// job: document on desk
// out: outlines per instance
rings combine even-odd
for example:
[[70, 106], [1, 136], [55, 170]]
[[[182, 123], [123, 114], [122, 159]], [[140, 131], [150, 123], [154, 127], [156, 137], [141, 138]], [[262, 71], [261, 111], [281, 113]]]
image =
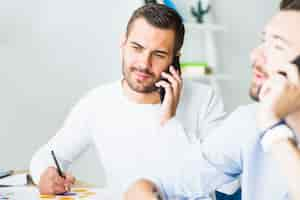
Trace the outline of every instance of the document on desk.
[[27, 184], [27, 174], [14, 174], [16, 175], [11, 175], [0, 179], [0, 186], [23, 186]]
[[4, 187], [0, 188], [0, 200], [35, 200], [39, 199], [39, 194], [38, 190], [34, 187], [25, 186], [19, 187], [18, 187], [14, 186], [16, 187]]
[[26, 186], [22, 187], [10, 187], [0, 188], [0, 200], [54, 200], [106, 200], [116, 200], [120, 199], [121, 200], [121, 198], [116, 198], [115, 194], [110, 191], [104, 190], [106, 189], [88, 188], [76, 188], [71, 191], [70, 195], [40, 195], [37, 188], [32, 186]]

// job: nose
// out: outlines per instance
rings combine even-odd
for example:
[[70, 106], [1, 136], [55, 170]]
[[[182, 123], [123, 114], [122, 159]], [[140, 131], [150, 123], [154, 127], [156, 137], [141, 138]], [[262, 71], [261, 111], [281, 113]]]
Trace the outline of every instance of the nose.
[[146, 52], [140, 55], [139, 63], [139, 67], [142, 69], [147, 69], [151, 67], [151, 55], [150, 53], [146, 53]]
[[254, 66], [259, 66], [261, 67], [266, 65], [267, 61], [264, 50], [264, 46], [262, 45], [259, 46], [252, 50], [250, 57], [251, 62], [253, 65]]

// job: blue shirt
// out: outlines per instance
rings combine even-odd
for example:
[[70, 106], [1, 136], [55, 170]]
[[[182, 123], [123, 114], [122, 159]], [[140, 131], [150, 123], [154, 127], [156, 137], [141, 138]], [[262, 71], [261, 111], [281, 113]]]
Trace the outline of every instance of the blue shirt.
[[171, 174], [161, 178], [154, 180], [160, 188], [165, 198], [171, 200], [196, 200], [209, 199], [209, 194], [222, 185], [241, 177], [242, 195], [242, 200], [284, 200], [289, 199], [286, 180], [282, 174], [276, 161], [272, 159], [270, 154], [263, 152], [260, 142], [261, 138], [261, 132], [256, 125], [256, 116], [257, 104], [253, 104], [246, 106], [240, 107], [225, 120], [220, 127], [207, 137], [205, 141], [199, 146], [195, 146], [192, 150], [188, 152], [182, 167], [177, 175]]

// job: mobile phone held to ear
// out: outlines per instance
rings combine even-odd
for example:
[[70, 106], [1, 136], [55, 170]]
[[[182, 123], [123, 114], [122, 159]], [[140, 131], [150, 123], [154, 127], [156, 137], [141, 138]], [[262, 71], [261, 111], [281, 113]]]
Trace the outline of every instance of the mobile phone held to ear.
[[[180, 67], [180, 63], [179, 56], [175, 56], [172, 63], [172, 66], [174, 66], [175, 70], [179, 70], [180, 75], [181, 74]], [[164, 101], [165, 93], [165, 89], [161, 86], [160, 85], [159, 91], [160, 95], [160, 99], [161, 103]], [[160, 80], [169, 81], [163, 78]], [[169, 67], [166, 72], [169, 73], [170, 73], [169, 71]]]
[[299, 73], [300, 71], [300, 55], [298, 55], [292, 62], [292, 64], [294, 64], [298, 67]]
[[[295, 59], [291, 61], [291, 64], [293, 64], [297, 66], [299, 74], [300, 72], [300, 55], [298, 55]], [[278, 73], [284, 76], [287, 77], [287, 74], [284, 72], [280, 72]]]

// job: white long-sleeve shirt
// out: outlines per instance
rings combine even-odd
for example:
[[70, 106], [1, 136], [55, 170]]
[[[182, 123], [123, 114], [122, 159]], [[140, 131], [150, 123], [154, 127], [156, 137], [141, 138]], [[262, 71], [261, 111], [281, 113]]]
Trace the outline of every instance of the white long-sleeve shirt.
[[170, 171], [170, 168], [163, 169], [171, 164], [176, 167], [176, 161], [181, 160], [177, 158], [183, 155], [187, 146], [197, 142], [205, 138], [208, 133], [223, 119], [224, 115], [223, 105], [221, 100], [210, 87], [201, 84], [185, 81], [179, 105], [178, 106], [176, 116], [170, 120], [162, 127], [159, 124], [161, 104], [138, 104], [130, 101], [123, 93], [121, 80], [113, 83], [101, 86], [91, 91], [83, 98], [79, 102], [72, 110], [63, 126], [53, 138], [45, 145], [40, 148], [33, 156], [30, 166], [30, 172], [35, 183], [38, 183], [41, 174], [48, 166], [55, 166], [49, 151], [54, 150], [58, 159], [64, 170], [89, 147], [94, 144], [101, 158], [105, 171], [108, 184], [113, 187], [123, 188], [127, 186], [138, 178], [143, 177], [158, 175], [166, 170]]

